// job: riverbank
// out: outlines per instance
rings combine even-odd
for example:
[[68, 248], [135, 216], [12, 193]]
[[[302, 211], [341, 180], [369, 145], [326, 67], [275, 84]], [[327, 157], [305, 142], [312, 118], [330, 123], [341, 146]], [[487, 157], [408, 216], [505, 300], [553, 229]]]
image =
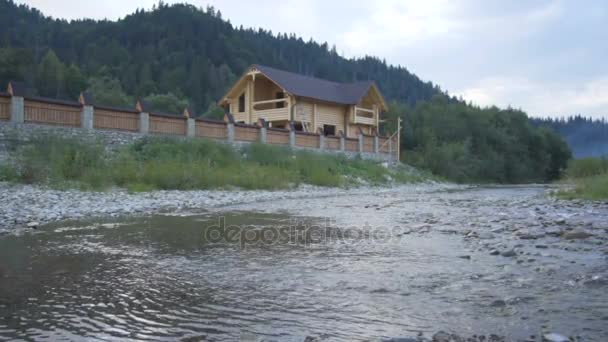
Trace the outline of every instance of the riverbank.
[[136, 216], [167, 212], [199, 212], [228, 205], [279, 201], [287, 199], [304, 199], [336, 196], [351, 196], [359, 194], [378, 193], [398, 190], [407, 193], [418, 193], [461, 188], [462, 186], [445, 183], [432, 182], [402, 185], [395, 187], [379, 187], [363, 186], [349, 189], [302, 185], [292, 189], [271, 191], [267, 190], [194, 190], [190, 191], [168, 190], [132, 193], [124, 189], [114, 189], [102, 192], [71, 190], [58, 190], [43, 186], [27, 185], [0, 182], [0, 217], [0, 233], [20, 232], [26, 229], [32, 229], [47, 223], [65, 220], [73, 220], [96, 217], [110, 218], [127, 215]]

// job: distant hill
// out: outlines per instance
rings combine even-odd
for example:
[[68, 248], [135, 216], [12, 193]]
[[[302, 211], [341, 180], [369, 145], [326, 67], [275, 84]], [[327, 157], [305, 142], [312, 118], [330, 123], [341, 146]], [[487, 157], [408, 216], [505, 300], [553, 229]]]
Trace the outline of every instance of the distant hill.
[[116, 91], [106, 100], [119, 104], [131, 101], [135, 98], [156, 94], [187, 100], [199, 113], [207, 110], [208, 106], [218, 100], [235, 79], [251, 64], [258, 63], [335, 81], [375, 80], [387, 98], [412, 105], [421, 100], [427, 100], [442, 91], [430, 82], [424, 82], [403, 67], [389, 65], [379, 58], [345, 59], [326, 43], [303, 40], [295, 35], [275, 34], [268, 31], [237, 28], [222, 18], [220, 11], [210, 7], [202, 9], [186, 4], [166, 5], [161, 2], [150, 11], [139, 10], [118, 21], [101, 21], [87, 20], [69, 21], [53, 19], [36, 10], [9, 0], [0, 0], [0, 87], [12, 79], [24, 80], [37, 88], [39, 95], [74, 99], [79, 87], [88, 84], [91, 88]]
[[542, 118], [544, 119], [534, 118], [530, 119], [533, 124], [537, 126], [544, 126], [550, 128], [562, 136], [570, 146], [575, 158], [608, 156], [608, 123], [606, 119], [596, 120], [578, 115], [564, 119]]

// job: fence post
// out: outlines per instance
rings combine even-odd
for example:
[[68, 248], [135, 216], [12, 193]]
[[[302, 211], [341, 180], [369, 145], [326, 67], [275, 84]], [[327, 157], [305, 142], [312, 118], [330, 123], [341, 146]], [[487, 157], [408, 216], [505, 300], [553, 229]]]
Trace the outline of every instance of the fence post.
[[224, 121], [227, 122], [227, 140], [230, 144], [234, 142], [235, 134], [235, 129], [234, 122], [235, 124], [234, 118], [232, 114], [227, 112], [224, 116]]
[[364, 140], [364, 136], [361, 131], [360, 133], [359, 131], [358, 136], [358, 149], [359, 153], [363, 153]]
[[389, 152], [388, 153], [388, 160], [390, 164], [392, 161], [392, 137], [389, 137], [388, 142], [388, 148]]
[[341, 152], [345, 152], [345, 137], [343, 132], [341, 131], [339, 131], [340, 141], [340, 150]]
[[139, 112], [139, 133], [144, 134], [148, 134], [149, 132], [149, 118], [148, 107], [149, 107], [146, 102], [142, 100], [138, 100], [136, 106], [136, 108]]
[[149, 114], [145, 112], [140, 112], [139, 115], [139, 133], [144, 134], [148, 134], [149, 132]]
[[79, 97], [79, 102], [82, 106], [81, 117], [81, 127], [86, 130], [93, 130], [94, 126], [94, 111], [92, 95], [87, 92], [82, 92]]
[[325, 148], [325, 136], [322, 128], [319, 127], [318, 129], [319, 139], [319, 148], [322, 152]]
[[196, 135], [196, 126], [195, 119], [193, 118], [188, 117], [187, 120], [187, 129], [186, 136], [190, 138], [194, 138]]
[[295, 128], [293, 122], [290, 122], [289, 125], [289, 144], [290, 148], [295, 148], [296, 144], [296, 137]]
[[375, 154], [379, 154], [379, 138], [377, 134], [375, 135], [374, 136], [374, 152]]
[[261, 143], [266, 144], [267, 142], [267, 124], [263, 118], [259, 118], [261, 119], [258, 119], [258, 127], [260, 128], [259, 135], [259, 139]]
[[8, 91], [11, 96], [10, 118], [11, 122], [16, 123], [24, 123], [24, 107], [25, 85], [20, 82], [16, 82], [10, 81], [8, 87]]

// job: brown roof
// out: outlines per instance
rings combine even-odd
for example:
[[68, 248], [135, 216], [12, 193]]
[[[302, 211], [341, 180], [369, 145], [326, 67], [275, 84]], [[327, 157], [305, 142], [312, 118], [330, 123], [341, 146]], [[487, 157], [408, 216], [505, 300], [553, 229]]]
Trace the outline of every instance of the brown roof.
[[369, 90], [375, 83], [371, 81], [360, 81], [352, 83], [339, 83], [317, 78], [306, 76], [257, 64], [252, 66], [288, 92], [296, 96], [306, 97], [339, 104], [352, 105], [359, 103]]

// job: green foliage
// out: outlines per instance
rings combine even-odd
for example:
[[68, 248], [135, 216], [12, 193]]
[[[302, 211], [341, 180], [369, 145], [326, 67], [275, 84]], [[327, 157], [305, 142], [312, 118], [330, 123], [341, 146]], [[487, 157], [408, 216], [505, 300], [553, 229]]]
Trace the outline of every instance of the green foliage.
[[589, 158], [574, 159], [569, 162], [568, 167], [566, 171], [566, 176], [569, 178], [581, 178], [594, 176], [606, 173], [608, 173], [608, 158], [593, 158], [589, 157]]
[[437, 95], [431, 101], [419, 103], [414, 109], [397, 103], [392, 103], [387, 117], [402, 117], [402, 159], [415, 166], [429, 170], [435, 174], [459, 182], [485, 182], [512, 183], [546, 181], [558, 178], [566, 167], [571, 155], [569, 148], [559, 136], [550, 130], [532, 126], [525, 113], [515, 109], [479, 108], [458, 102], [454, 102], [443, 96]]
[[147, 96], [144, 98], [151, 106], [153, 110], [164, 113], [173, 114], [181, 116], [183, 113], [185, 108], [188, 107], [188, 101], [180, 98], [170, 92], [166, 94], [154, 94]]
[[573, 182], [574, 188], [571, 190], [559, 192], [557, 196], [567, 199], [573, 199], [578, 198], [592, 200], [604, 200], [608, 199], [608, 173], [605, 173], [581, 178], [577, 178], [570, 180]]
[[285, 148], [260, 144], [252, 144], [237, 150], [226, 144], [205, 140], [189, 140], [154, 137], [142, 139], [113, 153], [105, 151], [101, 144], [87, 142], [74, 138], [50, 137], [39, 137], [20, 147], [11, 154], [16, 161], [14, 167], [0, 170], [0, 179], [20, 182], [46, 184], [57, 187], [79, 187], [85, 189], [101, 189], [114, 185], [134, 191], [146, 191], [154, 189], [177, 189], [181, 190], [237, 187], [247, 189], [281, 189], [304, 183], [322, 186], [346, 186], [364, 183], [385, 184], [392, 180], [402, 182], [423, 181], [424, 177], [410, 176], [413, 172], [403, 169], [388, 169], [374, 162], [303, 151], [294, 152]]
[[119, 80], [106, 76], [102, 76], [98, 77], [94, 77], [89, 80], [89, 85], [87, 90], [92, 93], [95, 99], [95, 103], [103, 105], [121, 107], [134, 107], [135, 104], [133, 99], [125, 94]]
[[222, 120], [224, 117], [224, 110], [220, 107], [214, 102], [209, 105], [209, 106], [207, 110], [202, 116], [202, 117], [211, 119]]

